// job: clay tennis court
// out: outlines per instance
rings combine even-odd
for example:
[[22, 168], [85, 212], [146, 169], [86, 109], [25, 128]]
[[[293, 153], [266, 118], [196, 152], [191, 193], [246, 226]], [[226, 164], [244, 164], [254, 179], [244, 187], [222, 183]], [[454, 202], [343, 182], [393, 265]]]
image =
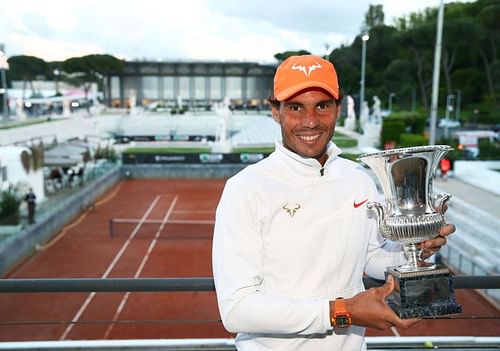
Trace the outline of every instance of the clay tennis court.
[[[125, 278], [211, 277], [211, 251], [214, 214], [225, 180], [133, 180], [120, 182], [71, 223], [50, 242], [44, 244], [36, 254], [10, 272], [6, 278]], [[222, 338], [234, 336], [225, 331], [220, 323], [214, 292], [137, 292], [133, 293], [44, 293], [0, 294], [0, 341], [43, 340], [174, 338]], [[396, 330], [381, 332], [369, 330], [368, 335], [498, 336], [500, 329], [500, 312], [473, 290], [456, 290], [457, 300], [463, 305], [464, 313], [451, 319], [424, 320], [408, 331]], [[110, 236], [110, 221], [116, 219], [112, 227], [112, 236]]]

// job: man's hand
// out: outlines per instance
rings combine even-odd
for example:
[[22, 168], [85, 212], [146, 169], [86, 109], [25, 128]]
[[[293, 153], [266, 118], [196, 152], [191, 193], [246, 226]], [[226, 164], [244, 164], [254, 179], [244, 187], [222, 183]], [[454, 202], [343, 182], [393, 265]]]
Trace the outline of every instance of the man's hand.
[[440, 228], [439, 235], [433, 239], [427, 240], [420, 243], [421, 252], [420, 257], [421, 259], [425, 259], [431, 256], [441, 249], [441, 247], [447, 243], [447, 238], [445, 238], [455, 232], [456, 228], [453, 224], [447, 224]]
[[349, 299], [346, 299], [346, 307], [351, 315], [353, 325], [375, 328], [381, 330], [387, 329], [394, 326], [399, 328], [406, 329], [412, 325], [419, 321], [419, 319], [400, 319], [388, 305], [386, 299], [394, 289], [394, 278], [389, 275], [385, 284], [381, 287], [373, 288], [360, 293]]

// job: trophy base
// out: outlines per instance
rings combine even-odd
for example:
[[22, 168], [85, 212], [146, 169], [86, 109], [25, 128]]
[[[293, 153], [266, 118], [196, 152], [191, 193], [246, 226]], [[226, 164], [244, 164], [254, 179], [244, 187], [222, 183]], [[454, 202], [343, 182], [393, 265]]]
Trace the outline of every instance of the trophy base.
[[387, 302], [396, 314], [403, 319], [428, 317], [460, 313], [462, 312], [462, 306], [456, 303], [449, 271], [446, 267], [438, 265], [433, 269], [414, 271], [401, 270], [399, 267], [392, 267], [388, 268], [386, 274], [390, 274], [394, 277], [395, 285], [395, 289], [389, 297]]

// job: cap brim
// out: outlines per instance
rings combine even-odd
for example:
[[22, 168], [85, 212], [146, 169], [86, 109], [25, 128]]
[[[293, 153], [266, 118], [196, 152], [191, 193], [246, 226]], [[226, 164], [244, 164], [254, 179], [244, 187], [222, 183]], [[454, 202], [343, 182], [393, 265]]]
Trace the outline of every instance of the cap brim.
[[331, 86], [328, 85], [323, 82], [317, 81], [311, 81], [309, 80], [293, 86], [286, 89], [280, 93], [275, 96], [278, 101], [283, 101], [289, 98], [299, 92], [305, 89], [315, 87], [320, 88], [328, 92], [333, 98], [338, 99], [338, 90], [334, 90]]

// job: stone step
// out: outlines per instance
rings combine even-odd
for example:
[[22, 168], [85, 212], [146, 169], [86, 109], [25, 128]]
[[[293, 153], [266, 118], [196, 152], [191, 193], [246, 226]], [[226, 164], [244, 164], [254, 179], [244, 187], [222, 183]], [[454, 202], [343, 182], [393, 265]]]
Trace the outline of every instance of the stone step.
[[[500, 272], [500, 257], [494, 248], [484, 244], [483, 242], [472, 235], [464, 231], [457, 230], [458, 231], [449, 237], [448, 244], [444, 248], [449, 245], [452, 251], [454, 251], [465, 257], [466, 259], [482, 268], [486, 274]], [[451, 254], [448, 254], [448, 250], [442, 248], [442, 255], [449, 259]], [[465, 272], [463, 273], [471, 274], [471, 272]], [[477, 271], [475, 274], [479, 274]]]
[[477, 208], [471, 204], [461, 199], [456, 197], [452, 197], [448, 203], [449, 209], [452, 209], [459, 213], [462, 213], [472, 219], [492, 229], [496, 230], [500, 233], [500, 220], [499, 216], [485, 211], [481, 209]]
[[488, 246], [491, 248], [500, 247], [500, 230], [497, 230], [473, 218], [469, 217], [468, 214], [456, 211], [455, 208], [450, 208], [447, 212], [445, 217], [447, 222], [452, 223], [456, 226], [457, 230], [466, 232], [477, 239], [481, 241], [482, 246]]

